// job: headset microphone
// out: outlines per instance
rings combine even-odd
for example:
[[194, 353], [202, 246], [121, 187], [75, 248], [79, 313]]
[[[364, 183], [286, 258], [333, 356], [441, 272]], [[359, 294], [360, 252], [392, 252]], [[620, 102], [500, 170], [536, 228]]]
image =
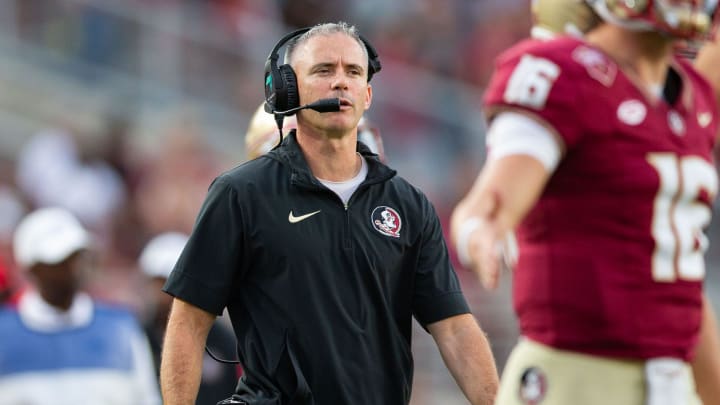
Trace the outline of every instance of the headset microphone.
[[276, 115], [289, 116], [301, 110], [306, 109], [311, 109], [318, 112], [322, 113], [331, 112], [335, 112], [340, 111], [340, 107], [341, 107], [339, 98], [331, 98], [329, 99], [321, 99], [315, 102], [286, 110], [284, 111], [272, 111]]
[[[280, 140], [278, 145], [282, 142], [283, 136], [283, 122], [285, 117], [293, 115], [297, 112], [304, 109], [311, 109], [320, 113], [335, 112], [340, 111], [340, 98], [331, 98], [329, 99], [321, 99], [315, 102], [293, 108], [283, 111], [272, 111], [279, 131], [279, 136]], [[266, 101], [266, 112], [270, 106]]]

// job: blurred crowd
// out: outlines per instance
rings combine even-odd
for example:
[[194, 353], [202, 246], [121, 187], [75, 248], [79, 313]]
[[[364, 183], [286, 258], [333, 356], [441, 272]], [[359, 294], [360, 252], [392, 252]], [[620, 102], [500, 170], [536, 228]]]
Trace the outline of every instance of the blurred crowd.
[[[415, 172], [431, 157], [435, 167], [416, 179], [419, 185], [442, 205], [450, 205], [472, 176], [456, 177], [471, 168], [477, 168], [483, 151], [480, 137], [483, 124], [479, 112], [481, 91], [492, 67], [492, 60], [502, 49], [527, 36], [530, 23], [528, 0], [452, 0], [347, 1], [321, 2], [314, 0], [273, 1], [251, 0], [168, 0], [117, 2], [97, 0], [28, 0], [10, 2], [15, 17], [12, 34], [22, 46], [49, 49], [55, 57], [50, 64], [85, 83], [100, 87], [117, 76], [133, 78], [140, 88], [126, 85], [112, 89], [116, 98], [111, 109], [129, 117], [133, 124], [149, 115], [157, 115], [168, 97], [183, 100], [201, 100], [239, 118], [229, 124], [243, 126], [262, 97], [261, 77], [265, 58], [277, 39], [290, 29], [324, 21], [346, 20], [357, 25], [379, 52], [384, 68], [375, 83], [375, 102], [369, 116], [388, 135], [389, 155], [397, 155], [393, 164], [402, 171]], [[144, 137], [157, 137], [156, 128], [141, 127], [134, 131]], [[204, 133], [221, 150], [232, 144], [227, 139], [215, 140], [215, 135]], [[204, 126], [214, 133], [218, 120]]]
[[[389, 162], [430, 196], [444, 222], [458, 197], [466, 190], [483, 160], [482, 119], [479, 109], [481, 90], [492, 67], [492, 59], [505, 47], [527, 36], [529, 20], [528, 1], [416, 0], [351, 2], [231, 0], [136, 0], [121, 3], [98, 0], [26, 0], [5, 2], [0, 7], [6, 23], [0, 31], [0, 40], [11, 40], [25, 48], [49, 50], [60, 57], [45, 67], [98, 89], [117, 74], [137, 79], [141, 89], [123, 87], [124, 94], [115, 94], [109, 108], [86, 111], [60, 110], [59, 117], [40, 116], [44, 128], [23, 135], [18, 150], [7, 153], [0, 173], [1, 203], [11, 207], [3, 217], [4, 241], [21, 215], [39, 206], [63, 206], [78, 216], [95, 234], [100, 244], [98, 262], [103, 271], [94, 275], [90, 283], [93, 294], [137, 307], [136, 290], [140, 282], [136, 261], [142, 247], [153, 236], [166, 231], [189, 232], [212, 177], [242, 161], [243, 152], [235, 140], [218, 140], [213, 130], [193, 108], [174, 107], [196, 99], [223, 106], [236, 113], [234, 133], [239, 139], [263, 94], [259, 80], [266, 55], [279, 36], [290, 29], [323, 21], [346, 20], [357, 25], [378, 50], [385, 68], [375, 83], [375, 102], [367, 116], [382, 131]], [[168, 108], [149, 109], [146, 105], [152, 86], [177, 89], [180, 101]], [[23, 282], [14, 270], [7, 276], [19, 286]], [[152, 125], [145, 125], [147, 115], [163, 116]], [[6, 267], [12, 268], [12, 259], [5, 256]], [[92, 125], [83, 125], [93, 113]]]
[[[161, 233], [174, 231], [189, 233], [208, 186], [214, 177], [229, 166], [210, 149], [196, 130], [182, 122], [162, 136], [162, 153], [143, 152], [130, 146], [123, 124], [114, 122], [105, 137], [84, 139], [67, 128], [54, 127], [37, 133], [30, 137], [17, 156], [14, 166], [9, 164], [3, 178], [3, 203], [9, 209], [3, 210], [4, 230], [3, 239], [9, 243], [13, 228], [24, 214], [41, 207], [61, 207], [73, 213], [93, 234], [97, 255], [97, 267], [103, 271], [94, 273], [89, 287], [96, 296], [138, 307], [137, 296], [139, 277], [137, 261], [142, 247], [153, 237]], [[2, 257], [9, 271], [8, 278], [18, 287], [22, 287], [21, 273], [13, 269], [12, 256], [5, 251]]]

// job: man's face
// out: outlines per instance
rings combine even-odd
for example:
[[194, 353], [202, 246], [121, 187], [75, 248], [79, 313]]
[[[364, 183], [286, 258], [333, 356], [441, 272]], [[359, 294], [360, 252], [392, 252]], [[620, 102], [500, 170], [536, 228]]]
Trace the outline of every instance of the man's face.
[[89, 256], [86, 251], [78, 251], [68, 257], [68, 258], [57, 264], [37, 264], [32, 267], [30, 271], [34, 278], [36, 287], [45, 300], [52, 305], [62, 309], [68, 309], [73, 299], [74, 295], [80, 287], [83, 277], [89, 266]]
[[340, 112], [320, 113], [310, 110], [300, 111], [298, 118], [298, 125], [305, 124], [333, 135], [341, 136], [357, 126], [358, 121], [371, 104], [372, 92], [367, 80], [368, 61], [361, 44], [353, 38], [343, 33], [335, 33], [328, 35], [319, 35], [312, 37], [297, 47], [292, 57], [291, 63], [296, 74], [301, 105], [325, 98], [341, 98], [341, 108]]

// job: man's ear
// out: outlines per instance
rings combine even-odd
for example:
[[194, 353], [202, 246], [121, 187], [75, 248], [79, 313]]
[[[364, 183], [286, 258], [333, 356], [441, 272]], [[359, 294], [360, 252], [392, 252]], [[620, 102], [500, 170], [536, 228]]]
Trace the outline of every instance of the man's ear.
[[372, 103], [372, 85], [368, 84], [367, 89], [365, 100], [365, 110], [368, 110]]

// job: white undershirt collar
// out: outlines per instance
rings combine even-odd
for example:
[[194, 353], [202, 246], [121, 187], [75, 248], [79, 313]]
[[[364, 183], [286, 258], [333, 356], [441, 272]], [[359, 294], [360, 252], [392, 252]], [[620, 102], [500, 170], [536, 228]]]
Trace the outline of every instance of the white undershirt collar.
[[77, 293], [74, 298], [71, 306], [66, 312], [47, 303], [36, 290], [27, 290], [21, 297], [18, 304], [18, 311], [21, 319], [27, 328], [41, 332], [56, 332], [83, 327], [87, 325], [92, 321], [93, 311], [93, 303], [91, 298], [85, 293]]
[[346, 205], [352, 195], [362, 182], [366, 179], [368, 172], [367, 164], [365, 158], [361, 155], [359, 155], [361, 160], [361, 167], [357, 175], [350, 179], [345, 181], [337, 182], [320, 179], [318, 179], [321, 183], [334, 192], [340, 197], [344, 204]]

